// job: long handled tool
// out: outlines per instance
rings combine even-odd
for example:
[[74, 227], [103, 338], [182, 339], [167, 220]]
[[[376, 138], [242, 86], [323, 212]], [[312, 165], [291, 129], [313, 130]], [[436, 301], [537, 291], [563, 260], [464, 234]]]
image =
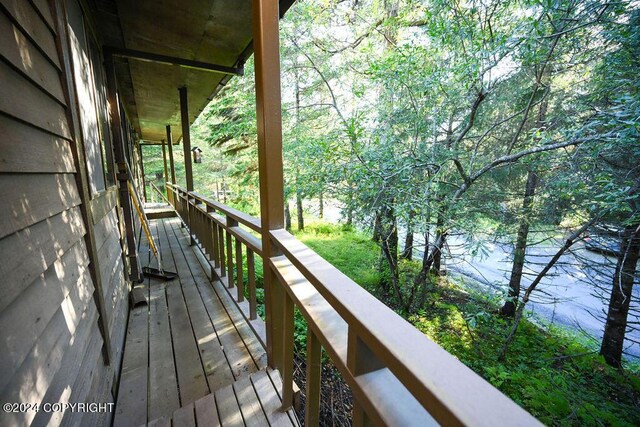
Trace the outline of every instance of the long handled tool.
[[144, 276], [156, 278], [167, 281], [176, 278], [179, 274], [172, 272], [164, 271], [162, 265], [161, 255], [160, 255], [149, 228], [148, 220], [143, 210], [136, 190], [131, 181], [129, 178], [128, 185], [129, 190], [133, 197], [132, 198], [133, 203], [148, 241], [151, 249], [158, 263], [158, 269], [148, 266], [142, 268]]

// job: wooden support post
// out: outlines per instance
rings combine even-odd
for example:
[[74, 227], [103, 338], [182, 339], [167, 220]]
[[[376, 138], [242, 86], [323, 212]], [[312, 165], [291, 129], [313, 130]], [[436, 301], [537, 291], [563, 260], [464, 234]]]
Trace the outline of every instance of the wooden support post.
[[195, 245], [195, 241], [194, 234], [195, 230], [193, 230], [194, 226], [194, 218], [195, 212], [194, 214], [195, 206], [191, 202], [191, 197], [188, 192], [186, 196], [187, 198], [187, 202], [186, 206], [187, 210], [187, 229], [190, 239], [190, 244], [191, 246]]
[[193, 182], [191, 152], [190, 129], [190, 125], [188, 107], [188, 95], [186, 87], [179, 87], [181, 116], [182, 134], [184, 157], [186, 181], [186, 187], [187, 191], [194, 191]]
[[125, 141], [121, 119], [121, 113], [119, 107], [117, 93], [116, 76], [113, 58], [107, 54], [105, 60], [108, 101], [113, 141], [114, 158], [118, 168], [117, 178], [118, 182], [120, 207], [122, 207], [124, 219], [124, 227], [126, 236], [127, 254], [129, 261], [129, 278], [134, 281], [139, 282], [142, 280], [142, 273], [139, 266], [136, 247], [135, 234], [135, 230], [131, 200], [127, 184], [128, 178], [127, 165], [125, 155]]
[[[256, 105], [261, 214], [265, 297], [265, 305], [268, 365], [282, 370], [284, 366], [284, 337], [285, 293], [274, 272], [270, 267], [269, 259], [280, 253], [271, 240], [269, 231], [283, 228], [284, 224], [283, 170], [279, 44], [279, 4], [277, 0], [253, 0], [253, 40], [255, 64]], [[293, 387], [291, 383], [284, 383], [283, 388]]]
[[164, 165], [164, 179], [165, 185], [168, 181], [169, 183], [168, 168], [166, 143], [164, 139], [162, 142], [163, 167]]
[[166, 135], [169, 154], [170, 169], [171, 177], [171, 183], [175, 185], [176, 183], [175, 170], [175, 166], [173, 154], [173, 144], [171, 126], [166, 124]]
[[[168, 149], [169, 159], [170, 181], [174, 186], [176, 184], [175, 171], [175, 167], [173, 153], [173, 144], [171, 126], [166, 124], [166, 137]], [[176, 200], [176, 195], [175, 191], [172, 191], [169, 200], [171, 202], [175, 209], [177, 209]]]
[[188, 94], [186, 86], [179, 88], [180, 101], [181, 117], [182, 135], [184, 158], [186, 183], [188, 216], [187, 225], [190, 238], [190, 246], [195, 244], [191, 228], [191, 210], [188, 192], [193, 191], [194, 190], [193, 183], [191, 150], [190, 137], [190, 128], [188, 106]]
[[143, 195], [143, 202], [149, 201], [149, 200], [146, 187], [146, 179], [145, 175], [144, 166], [143, 153], [141, 145], [139, 143], [135, 145], [137, 145], [138, 151], [140, 170], [141, 179], [142, 183]]

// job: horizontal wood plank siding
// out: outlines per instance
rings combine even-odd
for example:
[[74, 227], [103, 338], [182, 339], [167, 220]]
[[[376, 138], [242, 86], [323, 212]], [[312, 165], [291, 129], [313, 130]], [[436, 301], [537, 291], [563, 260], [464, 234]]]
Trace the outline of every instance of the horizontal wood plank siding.
[[[84, 205], [80, 174], [86, 166], [76, 160], [83, 141], [74, 141], [72, 117], [78, 113], [66, 105], [76, 105], [65, 84], [66, 78], [58, 52], [57, 37], [66, 37], [64, 30], [57, 35], [58, 21], [47, 0], [0, 0], [0, 189], [0, 328], [3, 332], [3, 347], [0, 353], [0, 399], [4, 402], [95, 402], [99, 403], [114, 402], [111, 390], [121, 363], [128, 310], [128, 288], [124, 273], [116, 189], [111, 187]], [[0, 413], [0, 425], [54, 425], [109, 424], [110, 416], [67, 412], [28, 411], [23, 413]], [[107, 299], [109, 317], [101, 320], [112, 343], [111, 365], [106, 365], [96, 295]], [[90, 263], [89, 252], [95, 244], [101, 251], [95, 264]], [[96, 267], [103, 286], [91, 270]]]
[[60, 61], [58, 56], [53, 32], [41, 18], [39, 13], [29, 1], [21, 0], [0, 0], [0, 3], [8, 13], [8, 17], [18, 25], [21, 29], [47, 57], [49, 61], [60, 69]]
[[13, 66], [59, 102], [65, 104], [64, 94], [61, 85], [56, 83], [58, 82], [59, 70], [47, 59], [18, 27], [14, 24], [4, 15], [0, 15], [0, 55]]
[[50, 267], [52, 263], [70, 250], [85, 233], [84, 225], [78, 208], [74, 207], [0, 240], [0, 253], [4, 257], [0, 265], [0, 275], [3, 279], [2, 292], [0, 292], [0, 312], [4, 310], [25, 288]]
[[39, 14], [42, 18], [50, 30], [55, 34], [56, 32], [53, 17], [47, 0], [31, 0], [34, 7]]
[[40, 128], [58, 136], [69, 139], [71, 135], [66, 118], [66, 108], [40, 88], [32, 84], [30, 80], [3, 61], [0, 61], [0, 79], [3, 83], [3, 90], [7, 94], [0, 98], [0, 111], [17, 118], [36, 127]]
[[0, 115], [0, 157], [0, 172], [11, 173], [76, 173], [71, 145], [69, 141], [23, 123], [4, 115]]
[[[33, 341], [25, 338], [32, 337], [37, 340], [65, 299], [70, 298], [73, 302], [90, 300], [93, 292], [93, 287], [87, 273], [85, 262], [77, 260], [78, 255], [82, 253], [83, 246], [80, 241], [75, 247], [52, 265], [50, 269], [32, 283], [21, 295], [19, 304], [12, 304], [0, 314], [0, 327], [2, 328], [5, 347], [0, 357], [0, 368], [2, 372], [11, 372], [19, 367], [33, 345]], [[3, 377], [0, 381], [0, 387], [9, 378]]]
[[[17, 371], [13, 375], [10, 382], [2, 394], [2, 400], [6, 402], [41, 402], [55, 374], [61, 368], [61, 364], [64, 355], [76, 341], [75, 334], [79, 324], [85, 321], [90, 321], [91, 314], [95, 312], [95, 305], [90, 301], [74, 301], [70, 294], [63, 302]], [[0, 425], [15, 425], [9, 420], [18, 420], [17, 425], [30, 424], [36, 412], [28, 411], [20, 414], [14, 413], [0, 415]], [[84, 304], [85, 310], [81, 309]]]
[[4, 237], [80, 204], [80, 200], [73, 174], [0, 174], [0, 218], [4, 218], [0, 225], [0, 238]]

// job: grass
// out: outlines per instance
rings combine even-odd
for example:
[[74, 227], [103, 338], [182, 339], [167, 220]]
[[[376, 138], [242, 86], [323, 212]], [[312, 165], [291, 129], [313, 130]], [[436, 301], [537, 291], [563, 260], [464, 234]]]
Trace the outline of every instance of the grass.
[[307, 223], [304, 230], [295, 232], [295, 223], [293, 232], [296, 237], [344, 273], [361, 286], [370, 291], [374, 290], [380, 281], [380, 275], [377, 271], [376, 267], [378, 260], [378, 248], [376, 244], [370, 237], [347, 226], [340, 226], [318, 221], [312, 221]]
[[[497, 302], [463, 290], [460, 285], [449, 280], [441, 280], [428, 291], [424, 307], [416, 313], [404, 316], [416, 327], [547, 425], [596, 425], [629, 426], [640, 425], [640, 382], [637, 364], [622, 372], [607, 366], [594, 348], [571, 332], [551, 327], [541, 328], [528, 320], [523, 321], [504, 361], [497, 360], [497, 355], [510, 327], [510, 322], [494, 314]], [[295, 232], [297, 237], [357, 283], [375, 294], [381, 277], [377, 270], [379, 248], [367, 235], [344, 227], [318, 222], [307, 223], [304, 231]], [[304, 329], [301, 325], [297, 335], [298, 347], [304, 348]]]

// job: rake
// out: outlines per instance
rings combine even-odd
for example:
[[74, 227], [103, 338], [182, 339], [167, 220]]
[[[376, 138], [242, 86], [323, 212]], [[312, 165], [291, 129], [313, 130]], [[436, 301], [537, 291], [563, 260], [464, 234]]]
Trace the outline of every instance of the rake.
[[130, 179], [128, 182], [128, 187], [130, 192], [133, 196], [132, 198], [133, 204], [137, 213], [146, 236], [149, 243], [150, 248], [154, 255], [158, 263], [158, 268], [154, 268], [149, 266], [142, 268], [142, 271], [145, 276], [162, 280], [167, 281], [175, 279], [178, 275], [177, 273], [165, 271], [162, 266], [162, 259], [149, 228], [148, 220], [142, 208], [137, 192]]

